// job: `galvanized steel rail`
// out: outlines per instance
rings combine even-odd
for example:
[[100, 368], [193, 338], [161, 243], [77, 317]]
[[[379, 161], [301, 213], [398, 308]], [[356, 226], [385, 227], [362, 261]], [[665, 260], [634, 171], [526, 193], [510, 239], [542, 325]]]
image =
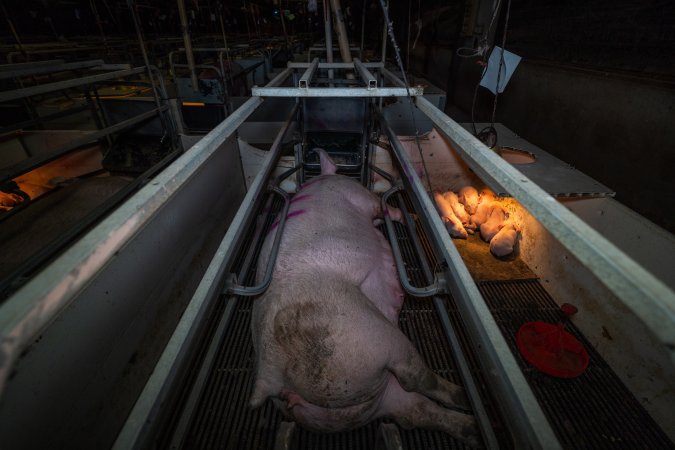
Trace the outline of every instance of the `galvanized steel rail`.
[[122, 70], [79, 78], [51, 83], [30, 87], [8, 91], [0, 92], [0, 103], [46, 93], [85, 85], [117, 78], [122, 78], [127, 76], [141, 73], [145, 71], [146, 67], [139, 67], [131, 69]]
[[449, 291], [455, 300], [472, 340], [475, 344], [476, 353], [491, 383], [491, 390], [495, 395], [503, 415], [514, 435], [516, 448], [549, 449], [562, 449], [551, 427], [490, 312], [465, 264], [455, 246], [448, 237], [447, 231], [400, 141], [380, 114], [380, 123], [402, 168], [401, 180], [421, 205], [416, 210], [430, 227], [430, 237], [438, 249], [442, 258], [447, 262], [446, 279]]

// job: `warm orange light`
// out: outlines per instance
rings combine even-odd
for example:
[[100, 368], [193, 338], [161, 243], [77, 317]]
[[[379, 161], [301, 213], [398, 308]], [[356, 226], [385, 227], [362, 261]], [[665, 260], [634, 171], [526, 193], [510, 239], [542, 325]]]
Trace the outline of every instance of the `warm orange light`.
[[205, 106], [205, 103], [201, 102], [183, 102], [182, 105], [185, 106]]
[[29, 196], [33, 200], [56, 187], [63, 181], [88, 173], [101, 169], [101, 162], [102, 158], [100, 146], [94, 147], [73, 152], [22, 175], [14, 179], [19, 188]]
[[23, 197], [17, 194], [12, 193], [0, 192], [0, 211], [7, 211], [11, 209], [23, 201]]

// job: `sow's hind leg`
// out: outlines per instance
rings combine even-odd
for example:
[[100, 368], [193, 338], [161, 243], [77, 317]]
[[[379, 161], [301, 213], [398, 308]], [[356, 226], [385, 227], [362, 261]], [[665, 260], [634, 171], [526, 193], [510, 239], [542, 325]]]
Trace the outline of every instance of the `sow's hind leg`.
[[445, 406], [469, 410], [469, 404], [463, 388], [448, 381], [434, 373], [425, 363], [411, 342], [400, 332], [389, 345], [395, 350], [391, 353], [387, 369], [393, 373], [396, 378], [391, 378], [378, 415], [394, 418], [404, 428], [418, 427], [443, 431], [475, 447], [480, 444], [480, 435], [476, 420], [473, 416], [448, 409], [438, 405], [435, 401], [439, 402]]
[[444, 408], [422, 394], [405, 390], [400, 384], [396, 378], [392, 377], [388, 385], [377, 415], [379, 417], [388, 417], [393, 419], [405, 429], [420, 428], [444, 432], [474, 448], [482, 448], [480, 433], [476, 419], [472, 416]]

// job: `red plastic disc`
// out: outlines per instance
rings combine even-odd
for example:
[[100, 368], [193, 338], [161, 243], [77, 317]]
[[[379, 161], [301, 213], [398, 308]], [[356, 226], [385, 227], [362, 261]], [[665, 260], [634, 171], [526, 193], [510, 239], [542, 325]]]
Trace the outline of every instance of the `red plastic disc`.
[[540, 321], [525, 323], [517, 332], [516, 340], [519, 351], [528, 362], [544, 373], [561, 378], [574, 378], [583, 373], [589, 364], [589, 357], [583, 345], [573, 336], [565, 330], [563, 324], [556, 325]]

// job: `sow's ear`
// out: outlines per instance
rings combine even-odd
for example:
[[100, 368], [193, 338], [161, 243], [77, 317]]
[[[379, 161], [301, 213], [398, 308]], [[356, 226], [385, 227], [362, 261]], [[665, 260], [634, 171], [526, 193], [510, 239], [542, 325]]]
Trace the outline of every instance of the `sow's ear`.
[[319, 155], [320, 159], [321, 171], [321, 175], [331, 175], [336, 173], [337, 167], [333, 161], [327, 153], [323, 149], [319, 148], [314, 148], [314, 151]]

